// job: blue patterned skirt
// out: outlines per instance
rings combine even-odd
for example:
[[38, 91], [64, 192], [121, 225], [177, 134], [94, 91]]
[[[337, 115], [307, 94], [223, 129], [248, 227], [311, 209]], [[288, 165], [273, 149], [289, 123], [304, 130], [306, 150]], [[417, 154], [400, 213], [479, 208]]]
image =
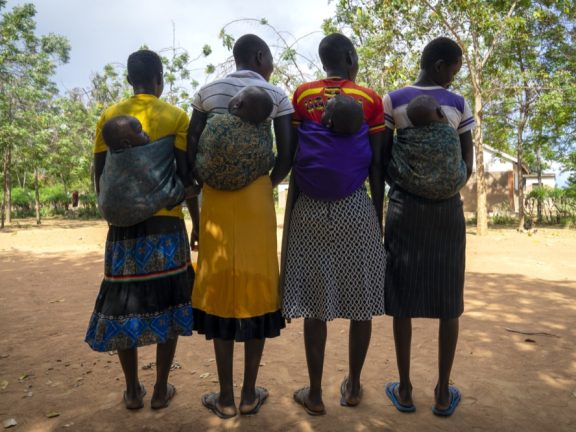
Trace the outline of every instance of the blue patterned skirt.
[[93, 350], [100, 352], [133, 348], [140, 346], [165, 342], [178, 336], [192, 334], [192, 320], [191, 293], [194, 280], [194, 272], [191, 265], [189, 244], [184, 221], [176, 217], [161, 216], [151, 218], [134, 226], [126, 227], [110, 226], [108, 233], [105, 252], [105, 269], [104, 276], [87, 332], [85, 340]]

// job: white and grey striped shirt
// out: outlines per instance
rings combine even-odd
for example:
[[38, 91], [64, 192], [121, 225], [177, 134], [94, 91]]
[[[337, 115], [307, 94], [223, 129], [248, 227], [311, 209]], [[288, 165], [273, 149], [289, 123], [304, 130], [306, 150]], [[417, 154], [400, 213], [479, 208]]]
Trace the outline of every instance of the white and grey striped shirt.
[[260, 87], [267, 91], [273, 101], [274, 107], [268, 119], [274, 119], [294, 112], [291, 102], [283, 90], [267, 82], [261, 75], [256, 72], [248, 70], [241, 70], [232, 73], [221, 79], [212, 82], [204, 86], [195, 94], [192, 105], [195, 110], [206, 113], [215, 113], [222, 114], [228, 112], [228, 106], [230, 99], [245, 87], [250, 86]]

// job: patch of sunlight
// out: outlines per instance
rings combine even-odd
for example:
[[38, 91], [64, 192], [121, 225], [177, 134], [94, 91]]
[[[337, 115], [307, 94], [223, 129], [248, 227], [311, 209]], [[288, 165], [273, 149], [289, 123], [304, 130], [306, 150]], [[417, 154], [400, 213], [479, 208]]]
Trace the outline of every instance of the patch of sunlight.
[[519, 298], [518, 303], [525, 305], [532, 305], [534, 302], [532, 300], [524, 299], [520, 299]]
[[477, 346], [477, 347], [474, 348], [474, 357], [491, 358], [495, 357], [492, 351], [492, 350], [487, 349], [483, 349]]
[[480, 311], [466, 311], [466, 317], [470, 318], [485, 319], [483, 318], [487, 315], [484, 312]]
[[562, 324], [551, 323], [547, 321], [541, 321], [542, 324], [551, 329], [560, 330], [566, 330], [566, 326]]
[[53, 422], [51, 423], [37, 423], [31, 426], [28, 430], [36, 432], [50, 432], [55, 430], [58, 425], [59, 424], [57, 424]]
[[573, 380], [567, 378], [563, 378], [551, 375], [543, 372], [538, 373], [540, 379], [545, 383], [555, 388], [560, 389], [566, 389], [570, 388], [573, 384]]
[[227, 419], [225, 422], [215, 416], [211, 416], [208, 421], [210, 425], [208, 431], [212, 430], [216, 431], [229, 430], [233, 430], [237, 429], [242, 425], [238, 417], [231, 419]]
[[466, 303], [467, 306], [472, 306], [485, 307], [487, 304], [487, 302], [480, 300], [475, 300], [467, 298]]
[[523, 341], [521, 342], [515, 342], [516, 347], [518, 351], [527, 352], [535, 352], [537, 347], [538, 346], [534, 343], [528, 343]]

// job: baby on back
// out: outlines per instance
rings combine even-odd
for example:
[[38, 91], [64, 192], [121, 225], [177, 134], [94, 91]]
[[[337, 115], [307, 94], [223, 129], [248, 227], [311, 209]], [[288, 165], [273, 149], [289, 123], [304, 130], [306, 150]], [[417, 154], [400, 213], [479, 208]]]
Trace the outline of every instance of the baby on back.
[[98, 198], [99, 209], [106, 220], [114, 226], [130, 226], [146, 220], [161, 209], [173, 207], [185, 199], [185, 188], [183, 182], [178, 176], [174, 153], [174, 136], [168, 136], [152, 142], [144, 131], [139, 120], [130, 116], [117, 116], [106, 122], [102, 129], [103, 138], [109, 149], [100, 182], [100, 192]]
[[109, 149], [113, 152], [117, 152], [127, 148], [135, 147], [144, 145], [150, 142], [148, 135], [143, 131], [141, 123], [135, 117], [129, 116], [117, 116], [106, 122], [103, 127], [102, 134], [104, 140]]
[[466, 164], [462, 158], [459, 136], [455, 129], [450, 126], [446, 117], [436, 99], [427, 95], [421, 95], [414, 98], [407, 106], [407, 114], [413, 126], [397, 130], [397, 137], [392, 149], [392, 157], [388, 170], [388, 174], [397, 185], [408, 192], [425, 198], [437, 200], [449, 198], [457, 193], [465, 185], [467, 178]]
[[327, 103], [321, 119], [322, 124], [337, 134], [354, 134], [359, 131], [364, 121], [364, 114], [361, 105], [350, 96], [340, 94], [329, 99]]
[[249, 86], [244, 88], [230, 100], [228, 107], [229, 114], [215, 114], [210, 116], [198, 144], [198, 150], [195, 163], [195, 172], [201, 181], [216, 189], [223, 190], [236, 190], [248, 185], [257, 178], [263, 175], [267, 175], [274, 165], [275, 159], [272, 147], [272, 138], [270, 125], [268, 119], [273, 109], [273, 101], [269, 94], [261, 87]]

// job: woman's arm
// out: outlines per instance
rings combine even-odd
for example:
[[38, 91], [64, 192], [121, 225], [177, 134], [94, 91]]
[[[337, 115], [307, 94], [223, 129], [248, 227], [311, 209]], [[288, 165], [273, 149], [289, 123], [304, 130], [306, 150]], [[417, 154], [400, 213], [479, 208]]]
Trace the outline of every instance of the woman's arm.
[[291, 121], [291, 114], [288, 114], [274, 119], [274, 130], [276, 141], [277, 156], [275, 164], [270, 176], [273, 188], [275, 187], [286, 177], [290, 170], [292, 165], [295, 149], [294, 141], [295, 141], [293, 136], [296, 135], [292, 130]]
[[474, 151], [472, 135], [471, 131], [467, 131], [460, 135], [460, 141], [462, 157], [465, 162], [467, 169], [467, 180], [469, 179], [472, 173], [473, 167], [473, 163]]
[[382, 164], [383, 176], [386, 181], [391, 186], [391, 180], [388, 175], [388, 167], [391, 159], [393, 142], [393, 138], [394, 130], [388, 127], [386, 127], [383, 133], [382, 156]]
[[[188, 128], [187, 137], [187, 151], [188, 173], [188, 177], [192, 185], [196, 181], [200, 183], [196, 178], [194, 169], [196, 156], [198, 148], [198, 142], [203, 131], [206, 125], [207, 117], [207, 113], [202, 112], [195, 109], [193, 112]], [[191, 216], [193, 226], [191, 235], [190, 244], [192, 250], [197, 250], [199, 241], [199, 206], [198, 197], [194, 197], [186, 200], [187, 207]]]
[[383, 215], [384, 185], [384, 175], [382, 163], [383, 158], [382, 154], [383, 152], [384, 132], [380, 132], [370, 136], [370, 143], [372, 151], [372, 159], [369, 171], [369, 180], [373, 205], [375, 208], [380, 228], [382, 231]]
[[198, 148], [198, 143], [201, 135], [206, 125], [207, 119], [207, 113], [194, 109], [192, 115], [188, 128], [187, 135], [187, 147], [188, 165], [193, 177], [195, 176], [194, 168], [196, 156]]

